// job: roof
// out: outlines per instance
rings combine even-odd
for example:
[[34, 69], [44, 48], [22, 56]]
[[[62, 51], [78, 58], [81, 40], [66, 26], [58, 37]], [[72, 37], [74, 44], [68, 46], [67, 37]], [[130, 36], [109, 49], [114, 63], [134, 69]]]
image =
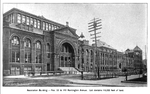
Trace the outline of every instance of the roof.
[[[3, 16], [5, 16], [12, 12], [16, 11], [27, 15], [30, 15], [31, 17], [41, 19], [43, 21], [48, 22], [55, 25], [62, 27], [65, 27], [65, 25], [59, 23], [48, 19], [46, 18], [42, 15], [43, 16], [38, 16], [28, 12], [15, 8], [13, 8], [3, 14]], [[72, 29], [75, 29], [73, 28], [69, 27]]]
[[99, 40], [98, 42], [97, 40], [97, 47], [104, 47], [112, 49], [114, 49], [114, 48], [104, 42]]
[[141, 51], [141, 49], [137, 46], [132, 50]]

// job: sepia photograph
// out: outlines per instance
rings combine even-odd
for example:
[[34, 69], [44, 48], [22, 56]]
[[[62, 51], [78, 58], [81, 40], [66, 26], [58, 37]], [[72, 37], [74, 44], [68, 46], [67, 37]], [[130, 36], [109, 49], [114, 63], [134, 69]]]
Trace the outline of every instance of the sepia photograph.
[[[2, 6], [2, 48], [2, 59], [1, 68], [2, 83], [2, 87], [44, 87], [49, 88], [60, 87], [94, 87], [98, 88], [103, 87], [147, 87], [147, 71], [148, 37], [148, 3], [38, 3], [3, 3]], [[34, 91], [33, 89], [27, 88], [26, 92], [27, 91]], [[51, 89], [46, 89], [45, 92], [52, 91]], [[81, 90], [74, 90], [70, 89], [70, 91], [83, 91]], [[106, 91], [103, 89], [99, 89], [96, 91]], [[41, 91], [45, 91], [42, 88]]]

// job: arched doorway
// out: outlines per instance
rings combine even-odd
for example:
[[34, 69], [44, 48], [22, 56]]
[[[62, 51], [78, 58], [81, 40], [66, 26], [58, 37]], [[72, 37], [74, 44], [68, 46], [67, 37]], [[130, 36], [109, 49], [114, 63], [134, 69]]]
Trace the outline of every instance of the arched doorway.
[[72, 46], [71, 44], [70, 46], [70, 44], [66, 42], [61, 45], [60, 56], [60, 60], [59, 67], [75, 67], [75, 55], [74, 50]]

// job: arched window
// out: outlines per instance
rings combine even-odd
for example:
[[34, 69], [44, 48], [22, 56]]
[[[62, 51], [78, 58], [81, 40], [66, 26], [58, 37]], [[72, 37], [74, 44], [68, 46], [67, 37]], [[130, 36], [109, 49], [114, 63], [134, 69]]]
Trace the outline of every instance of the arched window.
[[20, 42], [18, 37], [17, 36], [13, 36], [15, 37], [12, 37], [11, 42], [12, 46], [11, 44], [11, 62], [17, 63], [15, 62], [20, 62]]
[[41, 42], [40, 41], [36, 41], [36, 46], [35, 44], [36, 48], [36, 63], [42, 63], [42, 51], [41, 47], [42, 49]]
[[31, 48], [31, 41], [27, 38], [26, 38], [24, 43], [24, 47]]
[[31, 40], [27, 38], [26, 38], [24, 42], [25, 54], [25, 63], [31, 63], [31, 48], [30, 50], [31, 46]]
[[36, 43], [36, 49], [41, 49], [41, 43], [42, 42], [38, 41]]
[[11, 41], [12, 45], [20, 45], [20, 42], [18, 37], [16, 36], [14, 36]]

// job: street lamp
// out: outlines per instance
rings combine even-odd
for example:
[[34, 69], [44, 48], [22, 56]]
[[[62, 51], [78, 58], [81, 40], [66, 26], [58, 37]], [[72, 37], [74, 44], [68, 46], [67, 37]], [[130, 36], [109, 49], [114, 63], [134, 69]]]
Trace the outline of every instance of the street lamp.
[[[83, 57], [84, 53], [84, 49], [83, 48], [84, 44], [82, 40], [81, 46], [82, 50], [81, 51], [82, 56], [80, 57], [82, 57], [81, 62], [82, 66], [81, 75], [81, 80], [83, 80], [83, 73], [84, 63], [84, 59]], [[81, 33], [80, 38], [82, 38], [83, 40], [84, 36], [83, 33]]]

